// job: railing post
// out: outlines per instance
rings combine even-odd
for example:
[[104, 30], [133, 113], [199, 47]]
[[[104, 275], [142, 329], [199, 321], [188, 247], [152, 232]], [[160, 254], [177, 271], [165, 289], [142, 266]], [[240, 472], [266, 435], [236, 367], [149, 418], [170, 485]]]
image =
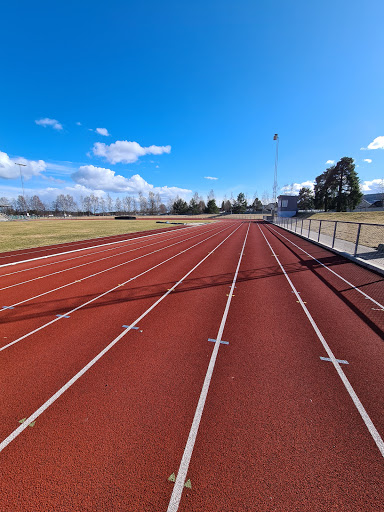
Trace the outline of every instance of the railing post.
[[311, 223], [311, 219], [309, 219], [309, 223], [308, 234], [308, 240], [310, 237], [310, 233]]
[[301, 228], [301, 233], [300, 233], [302, 236], [303, 227], [303, 223], [304, 219], [302, 219]]
[[295, 234], [297, 231], [297, 220], [298, 220], [296, 216], [295, 230]]
[[335, 238], [336, 236], [337, 222], [336, 220], [335, 223], [333, 237], [332, 244], [332, 248], [334, 248]]
[[319, 242], [320, 240], [320, 236], [321, 230], [322, 220], [320, 220], [319, 230], [318, 239], [317, 241]]
[[357, 253], [359, 241], [360, 236], [361, 226], [363, 224], [359, 223], [357, 235], [356, 240], [355, 248], [354, 252], [354, 256], [355, 258]]

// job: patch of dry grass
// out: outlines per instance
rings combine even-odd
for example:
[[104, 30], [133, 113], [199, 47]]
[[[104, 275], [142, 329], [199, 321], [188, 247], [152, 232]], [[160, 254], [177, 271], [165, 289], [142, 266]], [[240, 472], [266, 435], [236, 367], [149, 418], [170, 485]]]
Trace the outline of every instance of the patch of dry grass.
[[384, 225], [384, 211], [379, 211], [371, 212], [325, 212], [310, 214], [299, 214], [298, 218], [304, 217], [308, 219], [317, 220], [327, 220], [349, 222], [381, 224]]
[[[97, 219], [53, 219], [38, 221], [13, 221], [0, 223], [0, 252], [3, 252], [27, 248], [44, 246], [68, 242], [134, 232], [157, 229], [164, 229], [168, 227], [166, 224], [158, 224], [155, 219], [147, 220], [122, 220], [95, 218]], [[186, 219], [181, 219], [180, 222], [186, 221]]]

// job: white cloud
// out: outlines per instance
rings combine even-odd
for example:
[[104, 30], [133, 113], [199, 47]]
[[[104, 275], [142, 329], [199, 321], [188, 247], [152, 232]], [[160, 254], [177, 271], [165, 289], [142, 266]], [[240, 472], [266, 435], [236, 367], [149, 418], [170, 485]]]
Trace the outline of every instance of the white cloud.
[[363, 193], [379, 193], [383, 192], [384, 188], [384, 179], [375, 179], [371, 181], [364, 181], [361, 185], [360, 183], [360, 188]]
[[378, 136], [369, 144], [367, 148], [363, 147], [359, 149], [363, 150], [369, 150], [380, 149], [384, 149], [384, 136]]
[[62, 130], [63, 128], [63, 126], [57, 120], [48, 118], [42, 118], [44, 119], [36, 120], [35, 119], [35, 123], [38, 125], [46, 127], [49, 126], [56, 130]]
[[368, 163], [372, 163], [372, 159], [364, 159], [363, 161]]
[[159, 155], [163, 153], [171, 153], [171, 145], [163, 146], [157, 146], [153, 145], [148, 147], [141, 147], [137, 142], [125, 141], [117, 141], [109, 145], [108, 144], [96, 142], [93, 147], [93, 152], [95, 155], [104, 157], [109, 162], [113, 164], [121, 162], [126, 163], [132, 163], [137, 161], [139, 157], [149, 154]]
[[314, 188], [315, 181], [313, 181], [309, 180], [301, 183], [292, 183], [291, 185], [287, 185], [283, 186], [280, 190], [285, 193], [288, 194], [298, 194], [301, 188], [305, 187], [310, 188], [312, 191]]
[[331, 164], [331, 165], [335, 164], [335, 160], [328, 160], [327, 159], [326, 164]]
[[155, 187], [147, 182], [137, 173], [129, 178], [120, 175], [116, 175], [115, 171], [108, 169], [89, 165], [85, 166], [80, 166], [78, 171], [72, 174], [72, 178], [77, 184], [93, 190], [102, 190], [112, 192], [124, 192], [128, 194], [137, 194], [141, 192], [146, 195], [149, 191], [160, 194], [164, 198], [168, 198], [178, 196], [185, 197], [191, 193], [191, 190], [174, 187], [162, 186], [164, 187]]
[[110, 136], [110, 134], [109, 134], [107, 129], [105, 128], [96, 128], [95, 132], [96, 131], [99, 134], [103, 136]]
[[217, 177], [213, 177], [208, 176], [204, 177], [204, 179], [213, 180], [218, 180], [218, 178]]
[[82, 126], [82, 123], [80, 122], [76, 122], [77, 127], [78, 126]]
[[25, 164], [21, 167], [21, 171], [24, 179], [29, 179], [33, 176], [37, 176], [46, 170], [47, 165], [43, 160], [35, 161], [28, 160], [22, 157], [14, 159], [10, 158], [7, 153], [0, 151], [0, 178], [9, 179], [15, 179], [20, 178], [20, 168], [15, 162]]

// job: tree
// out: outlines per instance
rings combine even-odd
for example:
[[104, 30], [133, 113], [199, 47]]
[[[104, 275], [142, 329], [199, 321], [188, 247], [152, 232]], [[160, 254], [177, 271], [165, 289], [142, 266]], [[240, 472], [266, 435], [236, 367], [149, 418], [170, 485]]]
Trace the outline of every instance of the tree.
[[206, 212], [208, 214], [215, 214], [219, 213], [219, 209], [216, 204], [216, 202], [214, 198], [211, 199], [207, 201]]
[[234, 202], [233, 207], [232, 209], [233, 213], [242, 213], [246, 212], [247, 206], [247, 201], [245, 196], [244, 193], [239, 193], [236, 200]]
[[159, 206], [159, 213], [164, 215], [165, 214], [167, 213], [167, 206], [166, 208], [165, 204], [161, 203]]
[[332, 185], [333, 181], [333, 177], [335, 166], [331, 166], [325, 171], [320, 175], [315, 178], [314, 193], [314, 198], [315, 208], [320, 209], [324, 209], [326, 212], [331, 206], [333, 195], [334, 190]]
[[116, 214], [120, 214], [122, 211], [122, 205], [121, 201], [119, 197], [117, 197], [115, 201], [115, 212]]
[[28, 208], [26, 198], [23, 196], [19, 195], [16, 202], [16, 207], [17, 211], [22, 213], [26, 213]]
[[299, 191], [298, 199], [297, 204], [299, 210], [312, 210], [314, 207], [314, 196], [312, 190], [308, 187], [302, 187]]
[[333, 178], [334, 182], [334, 186], [337, 190], [336, 197], [336, 211], [340, 212], [342, 211], [353, 210], [361, 200], [363, 195], [360, 190], [358, 176], [355, 170], [354, 160], [349, 157], [344, 157], [336, 163]]
[[175, 200], [172, 206], [172, 213], [178, 215], [184, 215], [188, 213], [188, 204], [183, 199], [179, 198]]
[[255, 210], [262, 210], [263, 205], [262, 204], [258, 197], [255, 197], [254, 202], [253, 200], [252, 208]]
[[190, 201], [189, 204], [189, 213], [192, 215], [198, 215], [200, 212], [199, 202], [197, 200], [195, 196], [193, 196]]
[[148, 194], [148, 211], [150, 215], [154, 215], [156, 212], [156, 201], [155, 194], [153, 191], [149, 191]]
[[45, 206], [41, 200], [40, 200], [39, 196], [35, 195], [30, 199], [30, 203], [29, 204], [31, 212], [32, 212], [37, 215], [40, 215], [44, 210], [45, 212]]
[[324, 208], [324, 210], [333, 209], [337, 211], [345, 211], [354, 209], [360, 201], [363, 195], [360, 190], [359, 183], [359, 179], [355, 170], [355, 165], [353, 159], [349, 157], [344, 157], [335, 165], [330, 167], [320, 175], [316, 177], [316, 181], [314, 189], [315, 195], [315, 208]]
[[110, 214], [112, 212], [113, 208], [113, 201], [111, 197], [108, 192], [106, 200], [107, 210]]

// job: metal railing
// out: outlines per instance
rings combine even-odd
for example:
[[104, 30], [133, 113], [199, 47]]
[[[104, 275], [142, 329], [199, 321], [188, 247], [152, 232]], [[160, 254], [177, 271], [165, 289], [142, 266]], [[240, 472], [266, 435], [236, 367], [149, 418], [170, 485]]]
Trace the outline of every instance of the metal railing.
[[294, 217], [290, 218], [276, 217], [274, 220], [274, 224], [312, 240], [334, 249], [362, 259], [379, 268], [384, 270], [384, 224], [379, 224], [357, 223], [352, 222], [298, 218]]

